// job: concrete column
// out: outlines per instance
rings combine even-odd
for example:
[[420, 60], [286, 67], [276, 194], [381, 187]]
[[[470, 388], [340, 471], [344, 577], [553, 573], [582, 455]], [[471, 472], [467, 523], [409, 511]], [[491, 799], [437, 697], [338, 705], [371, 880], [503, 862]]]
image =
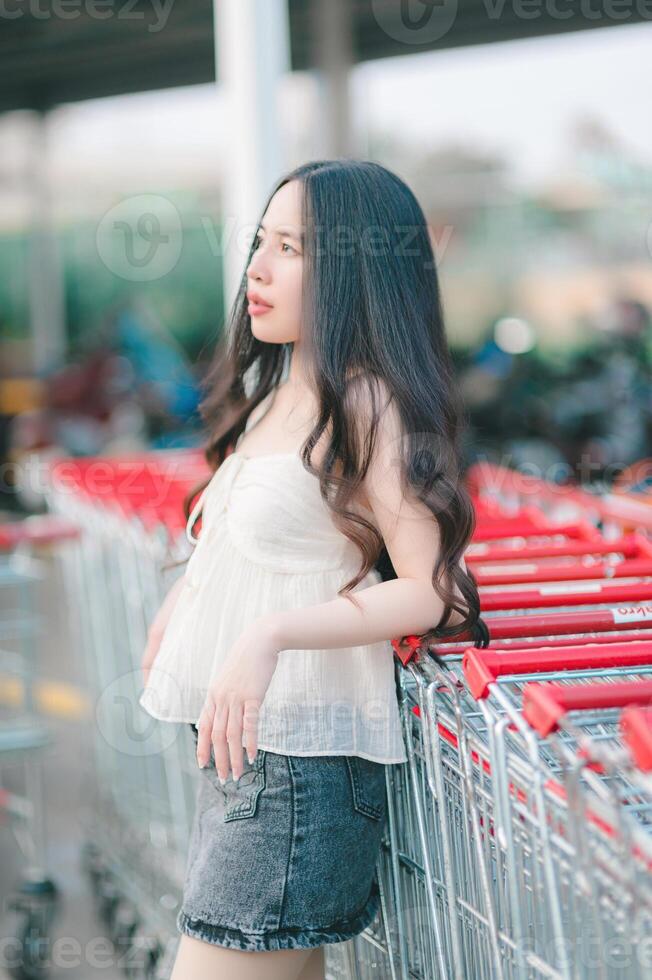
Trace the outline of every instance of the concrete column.
[[43, 374], [63, 365], [66, 356], [67, 342], [63, 272], [59, 241], [54, 224], [52, 191], [48, 166], [49, 162], [47, 128], [47, 116], [37, 112], [31, 141], [29, 167], [26, 179], [32, 195], [32, 210], [28, 233], [28, 298], [30, 333], [32, 344], [32, 367], [36, 374]]
[[290, 42], [288, 0], [214, 0], [215, 51], [218, 74], [217, 81], [225, 98], [226, 120], [224, 136], [225, 158], [223, 193], [223, 259], [225, 290], [225, 313], [230, 309], [245, 267], [247, 247], [253, 233], [253, 224], [258, 217], [266, 196], [286, 165], [281, 138], [279, 82], [283, 74], [290, 70]]
[[354, 62], [353, 41], [353, 3], [349, 0], [311, 0], [311, 9], [312, 60], [315, 66], [318, 90], [318, 106], [315, 118], [315, 155], [323, 158], [356, 155], [357, 146], [352, 133], [349, 84], [351, 68]]

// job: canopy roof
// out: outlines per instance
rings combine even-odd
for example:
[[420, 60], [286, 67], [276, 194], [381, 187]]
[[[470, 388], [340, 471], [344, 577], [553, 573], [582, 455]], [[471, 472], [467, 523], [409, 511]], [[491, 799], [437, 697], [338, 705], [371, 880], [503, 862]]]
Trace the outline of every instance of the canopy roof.
[[[215, 67], [212, 0], [81, 0], [61, 0], [53, 7], [45, 0], [28, 3], [5, 4], [0, 35], [0, 111], [31, 108], [45, 110], [63, 102], [214, 81]], [[579, 13], [581, 0], [559, 5], [542, 2], [535, 9], [531, 0], [522, 9], [512, 0], [431, 0], [432, 18], [424, 29], [412, 30], [398, 19], [404, 0], [349, 0], [352, 9], [353, 51], [356, 62], [425, 51], [617, 25], [624, 21], [609, 19], [605, 12], [593, 20]], [[309, 0], [289, 0], [292, 69], [303, 70], [312, 68], [315, 50], [314, 23]], [[627, 24], [644, 19], [634, 3], [628, 10]], [[441, 28], [436, 26], [435, 17], [441, 18]]]

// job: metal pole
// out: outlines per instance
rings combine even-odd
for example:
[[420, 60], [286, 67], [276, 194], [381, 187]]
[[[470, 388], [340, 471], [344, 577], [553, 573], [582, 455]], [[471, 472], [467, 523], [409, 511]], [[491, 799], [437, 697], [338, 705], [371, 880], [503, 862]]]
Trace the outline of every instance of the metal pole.
[[247, 252], [264, 199], [285, 165], [279, 102], [279, 82], [283, 74], [290, 70], [290, 41], [288, 0], [214, 0], [216, 79], [225, 98], [226, 121], [225, 134], [226, 155], [223, 189], [222, 223], [225, 313], [230, 309], [244, 271]]
[[49, 118], [43, 113], [36, 113], [28, 175], [28, 186], [32, 195], [32, 210], [28, 241], [28, 298], [33, 370], [39, 375], [63, 365], [67, 348], [64, 292], [61, 255], [53, 219], [53, 196], [50, 184], [47, 123]]
[[316, 71], [319, 105], [314, 117], [316, 123], [313, 136], [318, 156], [326, 158], [351, 155], [354, 151], [351, 117], [350, 74], [354, 62], [352, 12], [353, 5], [350, 0], [311, 0], [312, 58]]

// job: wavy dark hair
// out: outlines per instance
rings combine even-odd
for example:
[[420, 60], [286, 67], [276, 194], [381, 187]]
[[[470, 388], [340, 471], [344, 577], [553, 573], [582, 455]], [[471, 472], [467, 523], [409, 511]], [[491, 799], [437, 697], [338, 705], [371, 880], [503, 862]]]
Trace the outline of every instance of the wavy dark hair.
[[[337, 592], [356, 601], [349, 593], [374, 566], [384, 580], [397, 577], [382, 538], [372, 524], [349, 506], [369, 463], [378, 423], [377, 396], [379, 388], [393, 399], [406, 437], [400, 443], [402, 482], [429, 508], [439, 527], [440, 549], [433, 573], [433, 587], [446, 607], [442, 618], [423, 638], [453, 638], [467, 632], [486, 638], [476, 580], [458, 564], [475, 529], [475, 513], [460, 471], [462, 431], [466, 423], [446, 338], [437, 272], [426, 219], [412, 191], [397, 175], [375, 162], [343, 158], [308, 162], [281, 177], [265, 202], [260, 222], [275, 192], [289, 181], [301, 181], [303, 249], [302, 322], [302, 359], [319, 407], [318, 417], [300, 452], [304, 467], [319, 480], [322, 497], [332, 511], [335, 525], [361, 549], [360, 572]], [[247, 307], [247, 269], [255, 249], [259, 222], [233, 306], [202, 385], [205, 395], [198, 408], [209, 434], [203, 453], [213, 472], [220, 466], [244, 430], [249, 415], [281, 381], [293, 344], [264, 343], [253, 335]], [[361, 433], [353, 393], [363, 383], [368, 389], [373, 410], [369, 432]], [[327, 428], [330, 439], [320, 469], [311, 465], [311, 450]], [[208, 480], [190, 490], [184, 501], [184, 516], [188, 519], [195, 496], [207, 485]], [[464, 620], [448, 626], [453, 608]], [[252, 375], [253, 387], [247, 392], [244, 379]], [[452, 578], [462, 598], [450, 588]]]

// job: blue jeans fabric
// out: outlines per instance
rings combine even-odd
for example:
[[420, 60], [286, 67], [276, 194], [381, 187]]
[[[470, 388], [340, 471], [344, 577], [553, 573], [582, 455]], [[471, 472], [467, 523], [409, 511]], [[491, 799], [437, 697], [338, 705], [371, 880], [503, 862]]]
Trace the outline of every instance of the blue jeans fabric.
[[[292, 756], [259, 749], [252, 765], [243, 753], [244, 771], [237, 785], [230, 774], [223, 787], [218, 780], [212, 749], [209, 767], [197, 770], [200, 779], [186, 870], [182, 905], [177, 917], [178, 931], [211, 943], [247, 951], [313, 947], [347, 940], [363, 931], [375, 919], [379, 906], [379, 893], [376, 867], [387, 813], [385, 765], [356, 756]], [[196, 743], [196, 726], [191, 726]]]

